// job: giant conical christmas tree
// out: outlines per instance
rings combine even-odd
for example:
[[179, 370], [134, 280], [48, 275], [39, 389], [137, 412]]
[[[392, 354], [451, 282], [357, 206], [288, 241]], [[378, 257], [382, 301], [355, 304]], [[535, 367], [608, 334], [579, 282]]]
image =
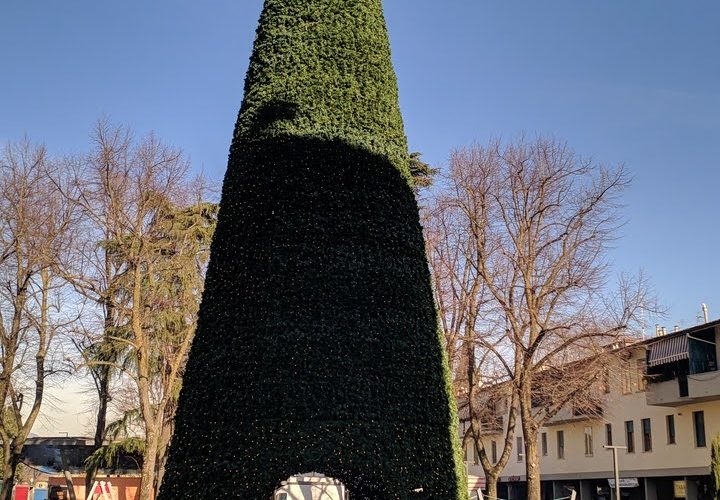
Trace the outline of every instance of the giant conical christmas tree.
[[161, 498], [232, 498], [267, 500], [278, 485], [293, 474], [316, 471], [343, 481], [354, 499], [456, 499], [466, 497], [457, 444], [455, 414], [433, 301], [417, 207], [409, 181], [407, 148], [380, 0], [265, 0], [245, 86], [245, 95], [234, 133], [196, 338], [188, 363]]

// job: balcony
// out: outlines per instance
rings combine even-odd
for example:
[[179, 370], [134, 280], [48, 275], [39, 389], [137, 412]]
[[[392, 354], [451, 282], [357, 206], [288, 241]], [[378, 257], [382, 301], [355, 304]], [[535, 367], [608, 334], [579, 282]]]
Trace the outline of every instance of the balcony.
[[687, 404], [720, 399], [720, 373], [717, 362], [720, 354], [719, 344], [720, 340], [720, 322], [716, 321], [658, 338], [649, 343], [648, 362], [648, 384], [646, 399], [648, 405], [673, 407]]
[[603, 407], [605, 403], [605, 398], [598, 398], [598, 400], [590, 404], [586, 402], [582, 407], [578, 407], [571, 404], [564, 407], [546, 423], [548, 426], [565, 424], [568, 423], [602, 419], [603, 415]]
[[720, 372], [716, 371], [710, 371], [712, 372], [700, 373], [688, 376], [688, 387], [689, 397], [695, 402], [708, 401], [720, 399]]
[[678, 406], [688, 403], [688, 396], [680, 396], [680, 385], [677, 379], [672, 379], [666, 381], [649, 383], [646, 393], [646, 401], [649, 406]]
[[720, 400], [720, 372], [716, 371], [688, 375], [684, 378], [676, 378], [659, 382], [649, 383], [646, 395], [647, 405], [674, 407], [686, 404], [715, 400]]

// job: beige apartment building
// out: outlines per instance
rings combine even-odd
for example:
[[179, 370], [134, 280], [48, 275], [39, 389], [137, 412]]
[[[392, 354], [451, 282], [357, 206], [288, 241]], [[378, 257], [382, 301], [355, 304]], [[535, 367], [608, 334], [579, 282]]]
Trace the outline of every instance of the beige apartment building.
[[[603, 392], [601, 411], [591, 416], [579, 415], [570, 408], [564, 410], [541, 430], [539, 447], [543, 499], [568, 497], [574, 489], [579, 500], [614, 500], [612, 452], [603, 447], [608, 444], [628, 447], [618, 451], [622, 499], [637, 500], [710, 499], [709, 488], [710, 445], [713, 437], [720, 432], [720, 373], [717, 362], [720, 357], [720, 320], [665, 334], [660, 330], [655, 337], [623, 347], [626, 358], [622, 366], [610, 367], [621, 375], [610, 378]], [[521, 428], [517, 425], [512, 456], [501, 477], [498, 496], [507, 499], [525, 499], [525, 475]], [[478, 463], [473, 446], [468, 443], [465, 452], [469, 476], [483, 477], [482, 467]], [[501, 453], [503, 435], [489, 432], [483, 440], [491, 458]]]

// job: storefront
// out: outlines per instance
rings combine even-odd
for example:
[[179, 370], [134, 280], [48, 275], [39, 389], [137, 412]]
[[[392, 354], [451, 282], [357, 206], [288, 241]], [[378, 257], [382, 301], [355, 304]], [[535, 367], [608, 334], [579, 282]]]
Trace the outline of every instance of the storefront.
[[[621, 500], [645, 500], [645, 491], [644, 484], [636, 477], [629, 478], [620, 478], [620, 488]], [[608, 479], [607, 484], [612, 493], [612, 497], [607, 497], [614, 499], [615, 481], [614, 479]]]
[[647, 491], [647, 496], [648, 500], [678, 500], [682, 499], [693, 500], [712, 500], [710, 476], [706, 475], [697, 476], [655, 477], [646, 479]]

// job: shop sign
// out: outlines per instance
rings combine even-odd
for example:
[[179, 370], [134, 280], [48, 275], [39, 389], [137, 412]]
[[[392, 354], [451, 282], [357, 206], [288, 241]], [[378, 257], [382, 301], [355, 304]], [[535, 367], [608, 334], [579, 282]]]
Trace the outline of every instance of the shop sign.
[[674, 490], [674, 498], [686, 498], [686, 482], [683, 480], [677, 480], [673, 482]]
[[[631, 488], [639, 486], [639, 482], [638, 478], [620, 478], [620, 488]], [[615, 488], [615, 479], [608, 479], [609, 486], [612, 488]]]

